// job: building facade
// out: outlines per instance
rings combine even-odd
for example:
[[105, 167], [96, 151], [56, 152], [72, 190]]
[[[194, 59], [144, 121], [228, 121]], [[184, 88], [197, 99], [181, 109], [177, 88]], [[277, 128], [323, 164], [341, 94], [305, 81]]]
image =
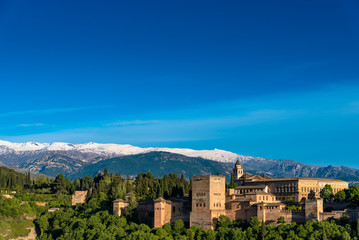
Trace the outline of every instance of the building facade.
[[235, 180], [238, 186], [234, 191], [238, 194], [244, 194], [249, 192], [264, 191], [271, 194], [275, 195], [276, 199], [283, 202], [290, 198], [295, 202], [305, 201], [305, 199], [309, 199], [310, 194], [314, 195], [310, 198], [319, 198], [321, 189], [327, 184], [331, 185], [333, 189], [333, 193], [335, 194], [339, 191], [348, 188], [348, 182], [340, 180], [334, 179], [306, 178], [278, 178], [274, 179], [268, 176], [264, 175], [253, 175], [246, 173], [240, 178]]
[[[262, 221], [268, 224], [277, 222], [278, 218], [283, 217], [286, 222], [295, 222], [302, 223], [311, 219], [315, 219], [320, 221], [329, 217], [327, 216], [338, 216], [344, 212], [337, 211], [330, 214], [323, 212], [323, 200], [319, 198], [320, 191], [327, 183], [333, 187], [334, 194], [341, 190], [348, 188], [348, 182], [332, 179], [306, 178], [279, 178], [275, 179], [265, 175], [255, 175], [244, 173], [241, 165], [238, 160], [234, 165], [233, 173], [234, 179], [238, 186], [233, 189], [226, 189], [225, 177], [216, 175], [192, 176], [192, 198], [184, 197], [173, 198], [167, 199], [159, 198], [153, 201], [146, 201], [140, 202], [138, 206], [139, 220], [154, 227], [161, 227], [167, 223], [172, 223], [179, 219], [183, 220], [186, 225], [192, 226], [196, 225], [205, 229], [214, 229], [221, 215], [225, 215], [232, 219], [242, 219], [249, 220], [256, 215]], [[121, 215], [127, 206], [125, 201], [121, 200], [114, 201], [113, 210], [114, 214]], [[298, 210], [287, 210], [285, 202], [290, 201], [302, 207]], [[355, 212], [352, 218], [357, 218], [357, 212]]]

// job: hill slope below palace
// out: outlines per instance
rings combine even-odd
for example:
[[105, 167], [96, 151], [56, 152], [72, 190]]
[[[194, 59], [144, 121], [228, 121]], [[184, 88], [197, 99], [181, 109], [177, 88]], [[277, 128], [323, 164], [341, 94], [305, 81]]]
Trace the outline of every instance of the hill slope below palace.
[[105, 167], [113, 173], [118, 172], [124, 175], [134, 176], [141, 172], [146, 172], [150, 171], [155, 175], [159, 177], [165, 174], [172, 172], [180, 174], [182, 173], [188, 178], [193, 175], [202, 174], [214, 174], [218, 172], [223, 175], [229, 176], [235, 161], [239, 159], [246, 172], [261, 174], [266, 174], [273, 177], [302, 177], [335, 178], [345, 180], [355, 184], [359, 184], [359, 170], [342, 166], [338, 167], [330, 166], [324, 167], [309, 165], [290, 160], [278, 159], [267, 159], [259, 157], [243, 156], [227, 151], [217, 149], [211, 150], [198, 150], [173, 148], [141, 148], [129, 145], [88, 143], [84, 144], [54, 143], [36, 143], [32, 142], [22, 143], [13, 143], [4, 141], [0, 141], [0, 160], [4, 165], [13, 167], [25, 171], [29, 170], [36, 174], [43, 174], [51, 176], [55, 176], [60, 172], [72, 178], [87, 175], [96, 175], [99, 171], [103, 171]]

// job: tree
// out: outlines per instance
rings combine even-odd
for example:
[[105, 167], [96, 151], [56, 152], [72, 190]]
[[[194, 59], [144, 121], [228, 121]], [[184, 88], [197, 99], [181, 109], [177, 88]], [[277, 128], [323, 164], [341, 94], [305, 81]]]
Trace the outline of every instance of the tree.
[[[206, 234], [205, 239], [210, 240], [216, 240], [216, 232], [213, 230], [209, 229], [207, 232], [207, 236]], [[189, 240], [193, 240], [193, 236], [192, 238], [189, 238]], [[241, 238], [236, 238], [239, 239]]]
[[172, 224], [172, 230], [175, 235], [179, 235], [185, 228], [183, 220], [179, 220], [181, 219], [177, 220]]
[[257, 216], [253, 216], [255, 217], [252, 217], [249, 223], [250, 227], [252, 230], [254, 235], [257, 236], [260, 234], [260, 222], [258, 217]]
[[359, 220], [358, 218], [357, 225], [357, 230], [356, 228], [357, 232], [357, 236], [359, 239]]
[[109, 174], [107, 168], [105, 168], [104, 171], [104, 177], [109, 177]]
[[352, 185], [351, 187], [350, 185], [349, 192], [349, 196], [350, 200], [355, 201], [359, 201], [359, 186], [357, 185]]
[[59, 193], [66, 194], [67, 192], [67, 185], [65, 177], [64, 177], [61, 173], [57, 175], [54, 181], [53, 185], [53, 189], [55, 193]]
[[340, 190], [342, 191], [337, 192], [334, 197], [335, 200], [340, 201], [345, 200], [346, 198], [346, 194], [344, 190]]
[[231, 173], [231, 177], [230, 182], [228, 185], [228, 188], [232, 189], [238, 186], [235, 182], [234, 184], [234, 180], [233, 173]]
[[39, 175], [38, 175], [35, 181], [35, 184], [37, 188], [46, 188], [49, 184], [49, 179], [45, 176], [41, 174]]
[[339, 224], [343, 226], [345, 226], [345, 225], [350, 223], [350, 218], [347, 214], [343, 214], [340, 218], [339, 220]]
[[322, 230], [323, 231], [322, 234], [322, 239], [324, 240], [328, 240], [327, 235], [324, 227]]
[[298, 237], [302, 238], [306, 238], [308, 236], [308, 232], [304, 227], [303, 225], [299, 225], [297, 229], [297, 233]]
[[285, 223], [286, 222], [283, 216], [282, 216], [277, 219], [277, 223]]
[[286, 197], [284, 203], [285, 201], [285, 204], [289, 205], [294, 203], [294, 201], [292, 197], [291, 196], [287, 196], [289, 197]]
[[32, 184], [31, 183], [30, 171], [28, 171], [26, 175], [26, 184], [28, 185]]
[[261, 233], [262, 239], [264, 239], [266, 234], [266, 226], [264, 222], [264, 220], [262, 220]]
[[231, 173], [230, 184], [229, 183], [229, 188], [232, 188], [234, 184], [234, 180], [233, 173]]
[[349, 233], [347, 232], [343, 232], [342, 239], [345, 240], [350, 240], [353, 238], [351, 238]]
[[221, 227], [228, 228], [230, 227], [232, 222], [229, 217], [224, 215], [220, 215], [219, 217], [219, 221], [218, 222], [217, 227]]
[[167, 223], [162, 227], [168, 234], [172, 234], [172, 229], [171, 224]]
[[320, 192], [320, 197], [327, 200], [332, 198], [333, 196], [333, 190], [331, 186], [332, 185], [326, 184], [322, 190]]

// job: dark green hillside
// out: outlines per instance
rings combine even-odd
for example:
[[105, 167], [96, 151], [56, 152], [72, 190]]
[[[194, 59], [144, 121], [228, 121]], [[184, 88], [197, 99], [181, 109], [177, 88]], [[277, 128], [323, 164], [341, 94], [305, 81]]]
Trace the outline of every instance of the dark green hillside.
[[132, 176], [142, 172], [151, 172], [154, 177], [161, 177], [166, 174], [170, 173], [183, 174], [188, 179], [193, 175], [216, 174], [218, 173], [227, 177], [230, 175], [231, 167], [223, 163], [218, 162], [196, 157], [188, 157], [183, 155], [165, 152], [148, 152], [150, 153], [125, 156], [108, 159], [91, 165], [85, 166], [78, 172], [68, 175], [69, 178], [73, 179], [85, 176], [94, 176], [101, 170], [102, 172], [104, 168], [107, 168], [110, 173], [119, 173], [122, 175], [128, 175]]
[[4, 166], [1, 166], [0, 169], [0, 189], [3, 188], [23, 188], [25, 184], [30, 184], [31, 180], [30, 179], [30, 173], [24, 173], [16, 172], [15, 170], [8, 168]]

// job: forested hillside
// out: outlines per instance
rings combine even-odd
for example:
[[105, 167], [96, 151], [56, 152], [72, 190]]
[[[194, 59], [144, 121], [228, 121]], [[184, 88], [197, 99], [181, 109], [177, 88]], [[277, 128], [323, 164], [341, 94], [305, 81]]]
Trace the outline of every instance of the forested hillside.
[[21, 173], [9, 168], [5, 167], [6, 166], [1, 166], [0, 169], [0, 189], [5, 188], [12, 188], [16, 187], [19, 188], [23, 188], [26, 184], [28, 187], [31, 183], [30, 174], [30, 172], [25, 173]]
[[[156, 177], [150, 173], [140, 173], [133, 179], [118, 174], [112, 174], [106, 169], [94, 177], [88, 176], [78, 178], [72, 181], [60, 174], [53, 178], [48, 178], [42, 175], [29, 180], [29, 175], [16, 172], [10, 169], [4, 168], [2, 181], [12, 178], [23, 179], [17, 184], [9, 186], [17, 192], [3, 188], [1, 190], [10, 192], [11, 199], [0, 198], [0, 230], [6, 232], [0, 238], [9, 239], [13, 237], [25, 236], [33, 231], [37, 226], [40, 239], [144, 239], [194, 239], [198, 240], [211, 239], [215, 240], [228, 239], [271, 239], [275, 240], [294, 239], [312, 240], [331, 239], [352, 239], [359, 234], [356, 223], [350, 223], [349, 219], [345, 217], [336, 220], [332, 219], [324, 222], [310, 221], [304, 224], [288, 224], [280, 222], [273, 225], [262, 224], [259, 219], [255, 217], [249, 222], [242, 220], [232, 221], [222, 215], [215, 230], [207, 230], [194, 226], [189, 228], [180, 220], [165, 225], [161, 228], [152, 228], [148, 225], [139, 222], [137, 212], [137, 206], [140, 201], [150, 201], [160, 197], [191, 196], [191, 181], [186, 180], [183, 174], [179, 176], [173, 173], [160, 177]], [[354, 207], [359, 204], [359, 186], [351, 186], [350, 189], [333, 194], [328, 194], [328, 200], [335, 201], [351, 201]], [[125, 199], [129, 202], [129, 206], [121, 217], [112, 215], [112, 202], [116, 199]], [[74, 206], [70, 206], [70, 198], [75, 190], [89, 190], [85, 203]], [[52, 207], [59, 207], [57, 211], [51, 212], [47, 211]], [[47, 203], [43, 206], [38, 206], [39, 203]], [[1, 182], [2, 186], [7, 186], [5, 182]]]
[[80, 170], [68, 175], [68, 177], [72, 179], [84, 176], [94, 176], [101, 170], [107, 168], [110, 173], [119, 173], [125, 176], [128, 175], [133, 177], [142, 172], [151, 172], [152, 175], [159, 177], [169, 173], [175, 173], [179, 175], [183, 174], [186, 179], [190, 179], [194, 175], [217, 174], [217, 173], [229, 177], [233, 166], [229, 167], [227, 164], [219, 162], [208, 160], [198, 157], [188, 157], [183, 155], [165, 152], [152, 152], [144, 154], [132, 155], [113, 158], [101, 161], [94, 164], [86, 165]]

